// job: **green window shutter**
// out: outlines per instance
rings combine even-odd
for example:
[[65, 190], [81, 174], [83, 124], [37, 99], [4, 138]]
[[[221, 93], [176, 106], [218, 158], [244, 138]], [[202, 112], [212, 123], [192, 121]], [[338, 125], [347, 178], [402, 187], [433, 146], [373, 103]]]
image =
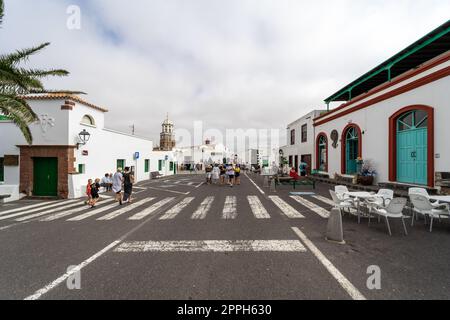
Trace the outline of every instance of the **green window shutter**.
[[172, 162], [170, 162], [170, 166], [169, 171], [173, 171], [174, 165], [174, 163]]
[[162, 162], [164, 161], [160, 160], [158, 162], [158, 170], [161, 171], [162, 169]]
[[148, 173], [149, 171], [150, 161], [151, 160], [147, 159], [145, 161], [145, 173]]
[[125, 167], [125, 160], [121, 159], [118, 159], [117, 162], [117, 168], [121, 168], [124, 169]]
[[78, 173], [83, 174], [85, 173], [85, 165], [83, 164], [79, 164], [78, 167]]
[[4, 158], [0, 158], [0, 182], [3, 182], [4, 180]]

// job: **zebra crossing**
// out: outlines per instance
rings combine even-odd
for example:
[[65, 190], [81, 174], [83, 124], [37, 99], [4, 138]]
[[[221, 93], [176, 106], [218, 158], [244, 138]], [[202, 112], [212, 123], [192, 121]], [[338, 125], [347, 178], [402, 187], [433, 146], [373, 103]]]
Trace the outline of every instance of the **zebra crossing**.
[[[27, 222], [31, 221], [48, 222], [55, 221], [80, 222], [85, 220], [108, 221], [120, 219], [134, 221], [143, 219], [161, 210], [160, 221], [169, 221], [181, 216], [193, 220], [203, 220], [219, 211], [221, 220], [234, 220], [240, 215], [249, 215], [256, 219], [271, 219], [277, 214], [289, 219], [305, 219], [305, 211], [313, 212], [322, 218], [329, 218], [329, 208], [333, 203], [331, 199], [319, 195], [303, 196], [291, 196], [286, 200], [278, 196], [271, 195], [266, 198], [262, 196], [249, 195], [238, 200], [238, 196], [228, 196], [219, 199], [215, 196], [207, 196], [201, 197], [187, 196], [176, 202], [176, 197], [166, 197], [158, 198], [150, 197], [138, 200], [132, 204], [120, 206], [111, 198], [101, 200], [96, 208], [89, 209], [82, 200], [49, 201], [8, 210], [0, 212], [0, 221]], [[198, 202], [194, 205], [196, 198]], [[313, 199], [318, 200], [313, 203]], [[319, 202], [321, 205], [315, 204]]]

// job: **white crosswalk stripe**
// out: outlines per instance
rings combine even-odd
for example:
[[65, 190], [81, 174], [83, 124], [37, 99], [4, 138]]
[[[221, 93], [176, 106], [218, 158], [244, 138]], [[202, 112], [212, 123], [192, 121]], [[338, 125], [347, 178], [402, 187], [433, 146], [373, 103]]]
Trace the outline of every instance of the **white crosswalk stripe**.
[[228, 220], [229, 219], [235, 219], [237, 216], [237, 198], [234, 196], [227, 196], [225, 202], [222, 215], [222, 219]]
[[331, 206], [335, 206], [335, 204], [332, 199], [330, 199], [320, 195], [315, 195], [312, 197], [318, 200]]
[[[17, 218], [15, 221], [21, 222], [24, 221], [43, 216], [50, 214], [56, 211], [61, 211], [61, 209], [65, 210], [62, 212], [69, 212], [73, 210], [81, 210], [86, 209], [86, 206], [84, 206], [84, 202], [79, 202], [81, 203], [75, 203], [63, 208], [59, 208], [51, 210], [48, 210], [30, 215], [23, 217]], [[71, 208], [73, 208], [74, 207], [78, 207], [75, 209], [70, 209]], [[69, 209], [71, 210], [67, 211], [64, 211], [68, 209]]]
[[267, 211], [257, 196], [247, 196], [247, 199], [254, 215], [257, 219], [269, 219], [271, 218]]
[[300, 196], [291, 196], [292, 200], [293, 199], [302, 205], [306, 207], [312, 211], [316, 213], [320, 216], [324, 218], [328, 218], [329, 216], [329, 211], [311, 202]]
[[[53, 214], [40, 219], [40, 221], [47, 221], [45, 222], [57, 220], [68, 216], [79, 212], [84, 210], [88, 210], [89, 206], [88, 208], [85, 204], [83, 206], [66, 211], [65, 211], [58, 213]], [[109, 199], [99, 202], [99, 206], [100, 205], [113, 201], [115, 199]], [[93, 214], [91, 213], [96, 210], [98, 210], [96, 209], [90, 209], [89, 214]], [[106, 208], [103, 205], [100, 209]]]
[[204, 219], [209, 211], [211, 207], [215, 197], [213, 196], [208, 196], [210, 197], [206, 197], [197, 209], [193, 214], [191, 218], [194, 219]]
[[168, 203], [169, 203], [175, 199], [174, 197], [171, 197], [164, 199], [156, 203], [140, 212], [127, 219], [130, 220], [140, 220], [155, 212], [155, 211], [159, 209]]
[[121, 243], [113, 252], [127, 253], [126, 252], [211, 252], [306, 252], [307, 250], [299, 240], [214, 240], [208, 240], [204, 241], [137, 241]]
[[269, 200], [270, 198], [276, 206], [281, 210], [281, 212], [289, 218], [304, 218], [304, 216], [291, 206], [283, 200], [278, 196], [269, 196]]
[[30, 205], [25, 206], [0, 212], [0, 216], [6, 215], [7, 214], [14, 213], [20, 211], [28, 210], [33, 208], [42, 207], [47, 205], [49, 204], [60, 203], [63, 201], [49, 201], [47, 202], [41, 202]]
[[[73, 206], [72, 204], [79, 200], [67, 200], [69, 201], [65, 201], [54, 203], [43, 208], [40, 207], [12, 214], [0, 217], [0, 220], [4, 220], [17, 217], [26, 215], [30, 213], [32, 213], [43, 210], [43, 209], [47, 209], [47, 214], [48, 213], [61, 210], [69, 206]], [[55, 207], [59, 207], [59, 208], [52, 210], [48, 210], [48, 209], [53, 208], [57, 208]]]
[[188, 197], [184, 199], [179, 203], [169, 210], [162, 216], [161, 215], [160, 220], [168, 220], [173, 219], [186, 207], [196, 198], [193, 197]]
[[[156, 198], [147, 198], [140, 201], [120, 207], [120, 209], [106, 215], [98, 218], [97, 220], [111, 220], [125, 213], [137, 208], [142, 205], [151, 201], [155, 199]], [[117, 204], [116, 207], [118, 207]]]

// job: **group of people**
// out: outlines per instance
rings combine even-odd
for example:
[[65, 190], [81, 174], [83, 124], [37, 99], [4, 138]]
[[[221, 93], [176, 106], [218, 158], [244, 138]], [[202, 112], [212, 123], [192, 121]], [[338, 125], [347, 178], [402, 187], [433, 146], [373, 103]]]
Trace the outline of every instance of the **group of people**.
[[105, 174], [101, 181], [98, 177], [96, 180], [89, 179], [86, 188], [86, 193], [87, 199], [86, 203], [92, 208], [94, 208], [100, 197], [99, 194], [101, 187], [105, 188], [106, 193], [107, 192], [111, 191], [115, 193], [115, 201], [121, 205], [124, 203], [132, 203], [132, 198], [131, 198], [134, 181], [134, 173], [130, 171], [130, 167], [125, 167], [125, 169], [122, 173], [122, 168], [118, 168], [116, 174]]
[[240, 181], [241, 167], [239, 164], [225, 164], [221, 165], [217, 164], [211, 164], [206, 166], [205, 170], [206, 172], [206, 184], [218, 184], [222, 185], [226, 184], [231, 187], [235, 185], [240, 185]]

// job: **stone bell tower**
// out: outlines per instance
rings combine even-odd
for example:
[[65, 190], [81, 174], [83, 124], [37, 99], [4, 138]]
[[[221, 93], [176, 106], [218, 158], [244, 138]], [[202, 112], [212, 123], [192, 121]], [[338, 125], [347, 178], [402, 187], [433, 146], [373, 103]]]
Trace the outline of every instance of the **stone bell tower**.
[[167, 113], [167, 116], [165, 120], [162, 124], [162, 131], [160, 134], [160, 150], [163, 151], [173, 151], [171, 150], [175, 147], [174, 126], [173, 122], [169, 120], [169, 117]]

